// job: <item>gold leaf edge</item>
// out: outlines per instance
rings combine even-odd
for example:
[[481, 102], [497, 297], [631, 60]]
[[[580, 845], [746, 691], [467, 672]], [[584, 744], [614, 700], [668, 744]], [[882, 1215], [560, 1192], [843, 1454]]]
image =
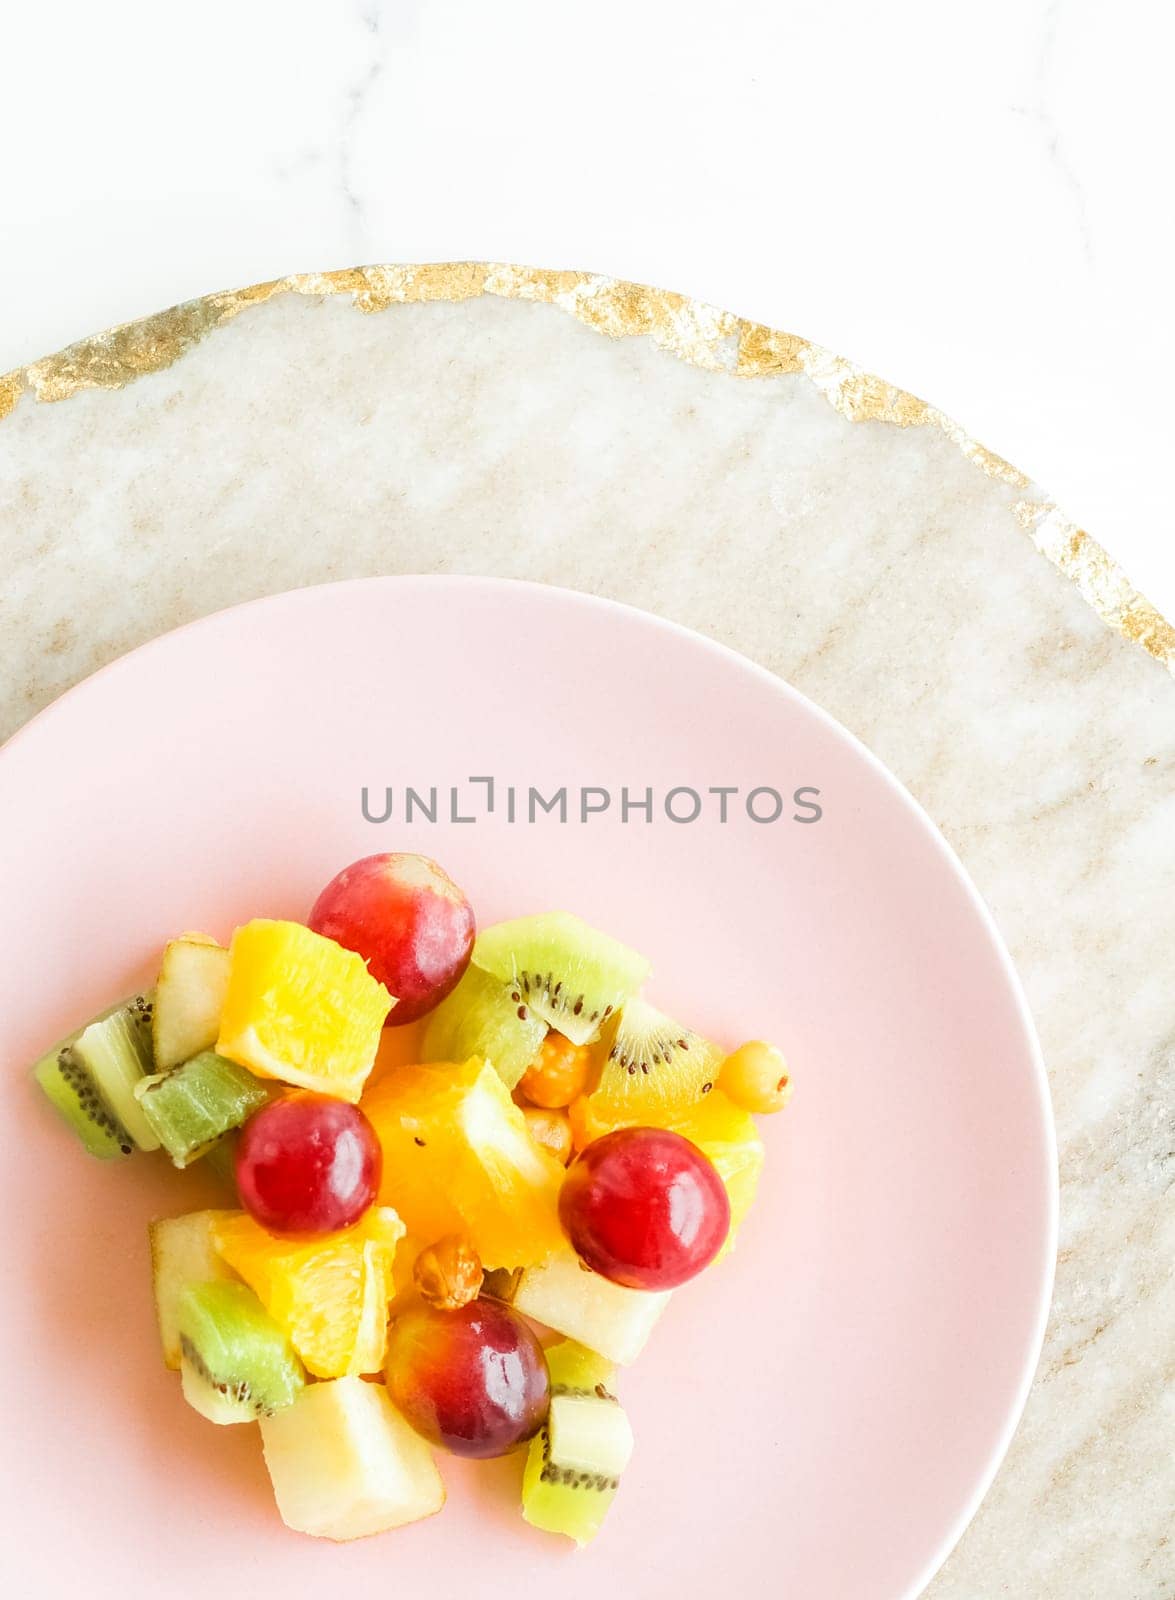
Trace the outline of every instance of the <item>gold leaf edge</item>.
[[[249, 308], [288, 293], [311, 296], [350, 296], [355, 309], [371, 314], [401, 303], [456, 302], [485, 295], [555, 305], [594, 331], [613, 338], [645, 336], [674, 356], [702, 369], [757, 379], [801, 372], [845, 420], [937, 427], [980, 471], [1016, 489], [1030, 490], [1030, 479], [935, 408], [802, 337], [754, 323], [681, 294], [597, 274], [490, 263], [460, 262], [371, 266], [289, 276], [239, 290], [211, 294], [102, 332], [0, 377], [0, 420], [12, 412], [26, 391], [42, 402], [59, 402], [87, 389], [120, 389], [142, 376], [169, 368], [199, 342]], [[1175, 675], [1175, 628], [1133, 587], [1122, 568], [1095, 539], [1065, 517], [1053, 501], [1025, 498], [1015, 503], [1015, 518], [1037, 549], [1073, 582], [1084, 599], [1107, 626], [1139, 645]]]

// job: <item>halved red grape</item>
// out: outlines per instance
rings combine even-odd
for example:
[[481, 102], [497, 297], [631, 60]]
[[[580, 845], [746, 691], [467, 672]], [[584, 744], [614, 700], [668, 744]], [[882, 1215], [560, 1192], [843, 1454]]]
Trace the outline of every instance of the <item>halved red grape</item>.
[[422, 1303], [411, 1305], [394, 1318], [390, 1328], [385, 1373], [389, 1396], [416, 1431], [432, 1442], [464, 1457], [485, 1458], [503, 1455], [539, 1431], [549, 1406], [549, 1378], [545, 1357], [536, 1335], [516, 1311], [489, 1297], [477, 1299], [456, 1310], [440, 1310]]
[[260, 1224], [272, 1233], [313, 1237], [355, 1224], [376, 1198], [382, 1170], [382, 1150], [370, 1121], [355, 1105], [327, 1096], [305, 1092], [295, 1093], [269, 1103], [245, 1124], [236, 1155], [236, 1180], [242, 1204]]
[[570, 1168], [560, 1196], [560, 1218], [576, 1251], [588, 1266], [613, 1282], [639, 1290], [662, 1290], [676, 1287], [701, 1271], [721, 1249], [730, 1228], [730, 1207], [726, 1189], [714, 1166], [696, 1146], [678, 1133], [656, 1128], [620, 1128], [587, 1146]]

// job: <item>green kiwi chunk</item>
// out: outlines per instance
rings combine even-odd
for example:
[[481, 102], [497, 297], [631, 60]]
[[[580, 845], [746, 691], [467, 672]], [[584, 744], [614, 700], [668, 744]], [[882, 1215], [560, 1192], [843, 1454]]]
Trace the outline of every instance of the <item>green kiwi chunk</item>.
[[186, 1400], [202, 1415], [219, 1425], [252, 1421], [275, 1412], [292, 1403], [306, 1382], [305, 1372], [285, 1333], [267, 1313], [251, 1289], [236, 1282], [209, 1282], [190, 1286], [180, 1298], [178, 1313], [181, 1379]]
[[170, 1072], [143, 1078], [135, 1088], [139, 1105], [156, 1138], [178, 1168], [184, 1168], [210, 1150], [229, 1131], [236, 1128], [269, 1099], [271, 1091], [244, 1068], [212, 1051], [205, 1051]]
[[152, 995], [143, 993], [104, 1012], [58, 1044], [34, 1066], [33, 1077], [91, 1154], [104, 1158], [131, 1153], [134, 1147], [150, 1151], [159, 1145], [134, 1096], [134, 1086], [152, 1068], [151, 1043]]
[[507, 983], [471, 964], [456, 987], [429, 1016], [422, 1043], [422, 1057], [425, 1062], [463, 1062], [475, 1055], [491, 1063], [508, 1088], [513, 1089], [535, 1057], [548, 1030], [547, 1023], [530, 1008], [517, 985]]
[[638, 953], [567, 912], [554, 912], [519, 918], [491, 926], [478, 935], [473, 954], [473, 964], [517, 989], [529, 1009], [578, 1045], [592, 1041], [603, 1024], [627, 1001], [649, 974], [649, 963]]
[[524, 1519], [542, 1530], [568, 1535], [581, 1547], [597, 1535], [632, 1453], [633, 1437], [628, 1418], [611, 1389], [615, 1370], [604, 1358], [569, 1340], [545, 1351], [551, 1380], [551, 1399], [547, 1421], [530, 1446], [523, 1480], [522, 1499]]
[[670, 1018], [640, 998], [632, 998], [624, 1006], [614, 1023], [610, 1023], [602, 1042], [602, 1060], [595, 1089], [601, 1099], [620, 1111], [638, 1113], [642, 1109], [692, 1105], [713, 1088], [724, 1057], [716, 1045]]
[[40, 1059], [33, 1070], [33, 1077], [49, 1100], [73, 1130], [89, 1153], [101, 1160], [130, 1156], [135, 1150], [134, 1142], [126, 1129], [107, 1107], [88, 1072], [75, 1061], [66, 1043]]

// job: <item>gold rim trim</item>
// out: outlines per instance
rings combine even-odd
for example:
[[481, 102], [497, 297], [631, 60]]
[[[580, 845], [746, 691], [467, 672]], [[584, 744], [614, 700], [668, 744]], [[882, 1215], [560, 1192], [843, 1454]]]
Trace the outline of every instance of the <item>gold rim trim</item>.
[[[26, 390], [43, 402], [58, 402], [86, 389], [120, 389], [139, 378], [171, 366], [200, 341], [248, 309], [281, 295], [350, 296], [357, 310], [374, 314], [395, 305], [433, 301], [457, 302], [485, 295], [556, 305], [588, 327], [611, 338], [648, 337], [661, 348], [702, 369], [757, 379], [801, 372], [844, 419], [940, 429], [983, 473], [1015, 488], [1030, 490], [1030, 480], [932, 406], [803, 338], [748, 321], [685, 296], [595, 274], [483, 263], [443, 263], [427, 265], [376, 266], [290, 276], [240, 290], [209, 295], [83, 340], [0, 378], [0, 420], [13, 410]], [[1016, 503], [1015, 517], [1037, 549], [1074, 582], [1084, 599], [1109, 627], [1140, 645], [1175, 675], [1175, 629], [1131, 584], [1122, 569], [1093, 538], [1065, 518], [1054, 503], [1026, 497]]]

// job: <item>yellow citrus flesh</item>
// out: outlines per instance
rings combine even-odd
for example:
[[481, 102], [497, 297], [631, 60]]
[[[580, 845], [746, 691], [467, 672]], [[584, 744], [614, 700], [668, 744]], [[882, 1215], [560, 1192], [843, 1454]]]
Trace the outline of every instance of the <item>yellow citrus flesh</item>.
[[368, 971], [362, 958], [298, 923], [257, 919], [237, 929], [231, 941], [229, 974], [216, 1051], [261, 1076], [357, 1102], [376, 1058], [384, 1021], [394, 1001]]
[[393, 1292], [393, 1264], [405, 1227], [393, 1209], [375, 1206], [352, 1228], [311, 1241], [281, 1239], [270, 1234], [245, 1213], [226, 1214], [215, 1226], [213, 1236], [218, 1253], [251, 1286], [275, 1321], [283, 1327], [308, 1369], [321, 1379], [377, 1372], [384, 1361], [389, 1301]]
[[577, 1151], [617, 1127], [640, 1125], [668, 1128], [691, 1140], [711, 1160], [727, 1188], [731, 1206], [731, 1227], [727, 1249], [754, 1200], [766, 1153], [752, 1116], [716, 1088], [692, 1105], [675, 1108], [647, 1108], [624, 1117], [606, 1103], [591, 1096], [579, 1098], [568, 1110]]
[[488, 1268], [536, 1265], [564, 1243], [557, 1212], [558, 1194], [564, 1174], [562, 1165], [531, 1138], [524, 1115], [493, 1068], [474, 1058], [462, 1065], [436, 1064], [398, 1068], [373, 1086], [361, 1105], [377, 1132], [384, 1153], [380, 1202], [395, 1206], [413, 1237], [428, 1245], [449, 1234], [462, 1233]]

